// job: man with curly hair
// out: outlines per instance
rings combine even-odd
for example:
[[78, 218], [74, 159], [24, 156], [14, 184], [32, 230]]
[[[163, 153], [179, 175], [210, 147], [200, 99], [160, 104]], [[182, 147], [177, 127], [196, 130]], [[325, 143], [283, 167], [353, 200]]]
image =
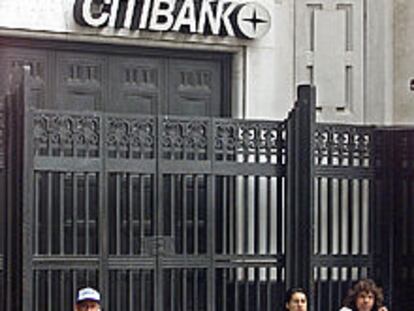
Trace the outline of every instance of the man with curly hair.
[[338, 311], [389, 311], [383, 304], [384, 300], [383, 292], [381, 288], [377, 286], [373, 280], [369, 279], [361, 279], [349, 290], [343, 304], [344, 306]]

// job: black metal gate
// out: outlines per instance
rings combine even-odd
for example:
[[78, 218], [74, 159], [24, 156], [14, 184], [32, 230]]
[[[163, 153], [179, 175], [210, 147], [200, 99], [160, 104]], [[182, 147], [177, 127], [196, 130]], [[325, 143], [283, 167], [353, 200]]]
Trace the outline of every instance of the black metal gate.
[[[0, 158], [1, 211], [6, 221], [1, 225], [0, 258], [0, 302], [7, 310], [70, 309], [77, 288], [86, 285], [98, 287], [104, 296], [104, 308], [111, 310], [272, 310], [283, 308], [283, 294], [286, 286], [302, 286], [310, 290], [311, 310], [333, 310], [338, 307], [348, 287], [359, 277], [372, 276], [385, 288], [388, 304], [396, 297], [400, 299], [392, 307], [411, 309], [413, 304], [409, 294], [413, 287], [413, 240], [412, 227], [414, 191], [413, 130], [392, 130], [367, 126], [316, 124], [314, 120], [315, 89], [308, 86], [299, 87], [297, 103], [286, 121], [255, 121], [213, 118], [180, 117], [48, 110], [34, 109], [30, 75], [27, 69], [23, 84], [7, 97], [4, 122]], [[402, 225], [394, 225], [392, 219], [399, 220]]]
[[87, 285], [99, 287], [104, 297], [104, 307], [109, 309], [148, 310], [269, 310], [280, 304], [284, 285], [284, 223], [286, 134], [283, 122], [267, 122], [206, 118], [186, 118], [162, 116], [122, 115], [107, 113], [70, 112], [39, 110], [30, 105], [30, 77], [26, 75], [23, 121], [25, 129], [24, 137], [23, 216], [23, 310], [67, 308], [72, 302], [76, 288]]

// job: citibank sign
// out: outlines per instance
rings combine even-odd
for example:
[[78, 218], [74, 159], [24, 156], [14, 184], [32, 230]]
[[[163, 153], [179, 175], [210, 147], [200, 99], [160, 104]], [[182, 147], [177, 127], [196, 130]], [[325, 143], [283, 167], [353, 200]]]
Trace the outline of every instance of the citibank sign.
[[163, 32], [169, 31], [209, 35], [217, 35], [253, 39], [258, 38], [267, 33], [270, 27], [270, 15], [267, 9], [255, 2], [251, 2], [242, 4], [224, 0], [117, 0], [76, 0], [74, 8], [74, 19], [80, 25], [97, 28], [107, 27], [118, 28], [124, 28], [132, 30], [145, 30]]

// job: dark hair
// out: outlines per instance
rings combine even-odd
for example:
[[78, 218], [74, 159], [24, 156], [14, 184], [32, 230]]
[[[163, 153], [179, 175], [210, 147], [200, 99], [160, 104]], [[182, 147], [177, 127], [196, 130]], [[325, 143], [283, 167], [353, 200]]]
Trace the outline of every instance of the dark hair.
[[374, 310], [379, 308], [379, 307], [383, 306], [384, 297], [382, 288], [378, 287], [375, 282], [371, 279], [362, 279], [355, 283], [353, 287], [349, 289], [346, 297], [344, 300], [344, 306], [348, 307], [352, 309], [356, 310], [356, 301], [359, 294], [364, 292], [368, 293], [372, 293], [374, 296]]
[[301, 293], [305, 295], [307, 298], [307, 294], [305, 290], [305, 289], [298, 287], [292, 287], [286, 291], [285, 298], [285, 305], [289, 303], [292, 298], [293, 295], [297, 293]]

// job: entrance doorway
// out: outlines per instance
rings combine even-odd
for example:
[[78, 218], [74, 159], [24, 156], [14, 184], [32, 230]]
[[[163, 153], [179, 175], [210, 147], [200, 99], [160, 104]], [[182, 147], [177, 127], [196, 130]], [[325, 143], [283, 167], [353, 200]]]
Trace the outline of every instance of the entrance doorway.
[[[231, 55], [224, 53], [191, 52], [176, 50], [165, 50], [109, 45], [88, 45], [72, 43], [68, 44], [53, 42], [21, 42], [13, 47], [2, 48], [0, 52], [0, 72], [6, 74], [23, 65], [28, 65], [34, 78], [35, 107], [40, 108], [79, 111], [98, 111], [127, 113], [199, 116], [214, 117], [229, 117], [230, 113]], [[3, 95], [7, 87], [7, 77], [3, 76], [0, 83], [0, 90]]]

